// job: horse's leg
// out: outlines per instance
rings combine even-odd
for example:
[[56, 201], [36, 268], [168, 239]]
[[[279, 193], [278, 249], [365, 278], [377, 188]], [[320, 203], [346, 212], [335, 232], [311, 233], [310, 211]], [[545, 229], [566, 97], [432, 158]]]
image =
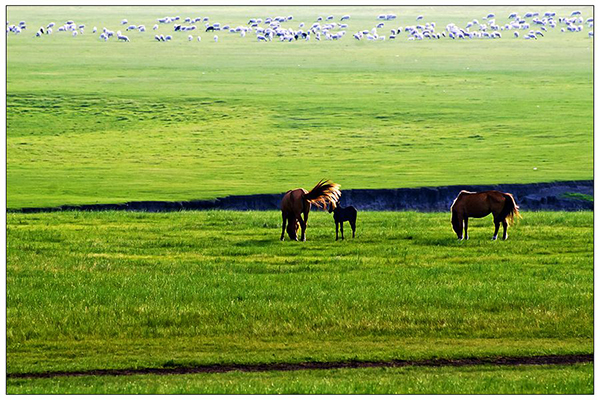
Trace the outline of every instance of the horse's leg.
[[349, 221], [351, 226], [352, 232], [352, 238], [356, 237], [355, 236], [356, 223], [356, 219], [354, 219]]
[[305, 233], [307, 225], [308, 216], [310, 209], [310, 205], [303, 210], [304, 218], [303, 220], [300, 215], [298, 215], [298, 219], [299, 219], [302, 231], [301, 234], [301, 241], [306, 241], [306, 233]]
[[503, 228], [503, 240], [507, 240], [508, 236], [507, 231], [508, 224], [505, 218], [502, 222]]
[[343, 225], [344, 221], [342, 221], [344, 220], [340, 221], [340, 225], [341, 239], [344, 240], [343, 227]]
[[468, 232], [468, 217], [465, 217], [464, 220], [464, 236], [465, 240], [467, 240], [469, 239]]
[[[298, 229], [297, 227], [299, 223], [298, 222], [298, 218], [293, 216], [289, 218], [288, 223], [288, 230], [291, 229], [293, 229], [293, 240], [298, 241], [297, 231]], [[292, 228], [289, 227], [294, 227]]]
[[302, 241], [306, 241], [306, 227], [307, 225], [305, 221], [300, 217], [299, 216], [299, 220], [301, 228], [301, 236], [300, 240]]
[[497, 238], [498, 233], [500, 225], [500, 221], [495, 218], [497, 217], [494, 217], [495, 230], [494, 233], [492, 240], [496, 240]]
[[460, 240], [461, 242], [464, 238], [463, 232], [464, 228], [464, 219], [461, 214], [458, 218], [459, 218], [459, 232], [457, 232], [459, 242]]
[[283, 241], [284, 241], [285, 230], [286, 224], [286, 217], [285, 213], [282, 212], [282, 216], [283, 220], [282, 225], [282, 231], [280, 240]]
[[338, 232], [339, 230], [339, 224], [336, 220], [335, 224], [336, 226], [336, 242], [339, 238]]

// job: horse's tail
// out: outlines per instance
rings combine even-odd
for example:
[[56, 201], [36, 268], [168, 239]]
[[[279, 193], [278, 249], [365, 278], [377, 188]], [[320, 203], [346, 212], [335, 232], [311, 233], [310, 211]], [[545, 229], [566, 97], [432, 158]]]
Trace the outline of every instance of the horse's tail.
[[504, 193], [505, 201], [503, 212], [503, 214], [509, 223], [513, 224], [515, 218], [521, 218], [519, 211], [518, 212], [519, 207], [516, 203], [511, 193]]
[[316, 204], [318, 207], [324, 208], [327, 206], [327, 202], [337, 202], [341, 194], [339, 189], [340, 185], [324, 179], [318, 182], [315, 187], [309, 192], [304, 195], [304, 198], [312, 204]]

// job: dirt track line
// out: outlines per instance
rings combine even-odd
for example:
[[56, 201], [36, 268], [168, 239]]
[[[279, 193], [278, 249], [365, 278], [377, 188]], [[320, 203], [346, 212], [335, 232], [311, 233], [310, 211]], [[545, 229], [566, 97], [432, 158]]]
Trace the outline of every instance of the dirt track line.
[[7, 379], [24, 378], [43, 378], [89, 376], [121, 376], [151, 374], [156, 375], [175, 375], [205, 373], [222, 373], [235, 371], [248, 372], [288, 371], [309, 370], [347, 369], [387, 367], [427, 366], [427, 367], [491, 365], [507, 366], [526, 365], [560, 365], [593, 362], [593, 354], [582, 354], [580, 355], [553, 355], [518, 357], [497, 357], [450, 359], [434, 359], [410, 361], [406, 360], [378, 361], [356, 361], [322, 362], [282, 363], [258, 364], [222, 364], [199, 366], [187, 366], [156, 368], [128, 369], [101, 369], [82, 371], [61, 371], [26, 373], [10, 373], [6, 375]]

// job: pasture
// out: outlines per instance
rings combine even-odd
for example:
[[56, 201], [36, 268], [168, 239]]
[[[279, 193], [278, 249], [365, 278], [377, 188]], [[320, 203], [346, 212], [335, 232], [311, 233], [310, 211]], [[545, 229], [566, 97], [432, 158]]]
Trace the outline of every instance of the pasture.
[[[560, 33], [561, 24], [531, 41], [504, 33], [502, 39], [410, 40], [404, 32], [394, 40], [355, 40], [351, 33], [375, 27], [379, 13], [398, 14], [379, 31], [387, 36], [390, 28], [414, 24], [420, 14], [441, 33], [449, 22], [462, 26], [493, 11], [502, 25], [512, 11], [524, 15], [530, 9], [513, 7], [24, 7], [7, 7], [9, 23], [28, 22], [21, 34], [7, 33], [7, 208], [15, 208], [153, 200], [178, 201], [242, 194], [281, 193], [300, 186], [310, 190], [320, 178], [329, 178], [345, 189], [359, 189], [584, 180], [593, 179], [593, 42], [587, 31]], [[468, 241], [458, 242], [447, 213], [358, 211], [356, 237], [336, 242], [333, 215], [322, 212], [310, 213], [306, 242], [280, 242], [281, 212], [190, 211], [173, 213], [102, 212], [7, 213], [7, 393], [593, 393], [593, 365], [477, 365], [454, 367], [383, 367], [359, 369], [208, 373], [188, 375], [78, 376], [21, 379], [13, 374], [248, 364], [449, 359], [589, 354], [593, 352], [593, 214], [589, 212], [522, 212], [523, 219], [509, 231], [510, 240], [492, 242], [492, 218], [470, 219]], [[249, 18], [294, 15], [284, 26], [294, 27], [330, 15], [350, 14], [346, 36], [339, 40], [258, 42], [256, 36], [219, 32], [215, 43], [212, 32], [173, 32], [173, 24], [152, 25], [166, 15], [205, 16], [222, 24], [247, 24]], [[123, 20], [147, 26], [147, 32], [128, 31], [129, 42], [99, 39], [102, 28], [124, 29]], [[85, 32], [33, 36], [38, 28], [72, 19], [85, 26]], [[571, 7], [552, 7], [551, 11], [568, 17]], [[170, 42], [156, 42], [154, 34], [172, 34]], [[582, 7], [582, 18], [592, 17], [592, 7]]]
[[[362, 212], [358, 219], [357, 238], [336, 242], [332, 215], [322, 212], [311, 212], [306, 242], [279, 242], [280, 216], [278, 212], [218, 212], [144, 213], [115, 212], [91, 213], [8, 214], [7, 313], [8, 373], [240, 363], [412, 359], [591, 353], [593, 344], [593, 213], [527, 212], [506, 241], [491, 242], [492, 228], [490, 218], [471, 221], [469, 242], [458, 242], [452, 232], [449, 213]], [[570, 392], [570, 380], [588, 382], [577, 390], [592, 391], [588, 368], [580, 366], [549, 367], [466, 367], [474, 382], [496, 369], [517, 379], [491, 385], [489, 391], [544, 391], [545, 377], [564, 376], [552, 384]], [[9, 393], [33, 390], [74, 392], [102, 390], [122, 391], [151, 391], [156, 387], [140, 378], [63, 378], [49, 380], [9, 379]], [[352, 379], [375, 372], [294, 372], [287, 378], [276, 372], [273, 376], [275, 386], [267, 390], [311, 392], [310, 377], [317, 377], [314, 390], [337, 390], [346, 376], [345, 391], [352, 391]], [[260, 391], [270, 375], [231, 373], [220, 376], [162, 377], [166, 390], [183, 391], [189, 380], [196, 382], [189, 390], [204, 385], [205, 379], [226, 379], [234, 392]], [[421, 387], [421, 391], [463, 391], [451, 382]], [[419, 386], [396, 386], [390, 383], [384, 391], [419, 391]], [[394, 381], [399, 369], [384, 369], [380, 379]], [[422, 383], [421, 374], [435, 373], [409, 368], [407, 374]], [[532, 368], [539, 382], [516, 377]], [[335, 376], [331, 386], [316, 383], [328, 376]], [[243, 382], [254, 377], [260, 380], [248, 387]], [[473, 391], [485, 390], [473, 383]]]
[[[347, 189], [410, 187], [455, 184], [523, 183], [592, 178], [592, 72], [593, 42], [585, 32], [561, 33], [558, 26], [536, 40], [513, 39], [509, 32], [501, 39], [408, 41], [406, 36], [380, 42], [355, 41], [350, 32], [375, 26], [379, 12], [397, 12], [398, 18], [379, 31], [415, 22], [416, 15], [423, 14], [442, 31], [449, 22], [463, 25], [494, 10], [500, 24], [514, 10], [524, 15], [528, 8], [489, 7], [355, 8], [271, 8], [38, 7], [8, 7], [8, 20], [26, 20], [31, 30], [7, 37], [8, 98], [7, 177], [9, 208], [71, 204], [114, 203], [135, 200], [177, 200], [206, 199], [234, 194], [279, 193], [295, 187], [306, 187], [327, 176]], [[161, 25], [157, 32], [175, 35], [170, 43], [155, 42], [151, 26], [163, 15], [206, 16], [223, 24], [246, 24], [251, 16], [294, 15], [292, 27], [326, 14], [350, 14], [348, 34], [340, 41], [259, 42], [223, 32], [215, 44], [202, 31], [203, 42], [187, 41], [187, 33], [173, 32], [172, 25]], [[128, 32], [131, 42], [103, 41], [90, 31], [92, 26], [120, 29], [121, 18], [147, 26], [150, 32]], [[60, 23], [69, 18], [86, 25], [86, 33], [75, 37], [60, 32], [35, 39], [33, 30], [52, 21]], [[555, 7], [558, 15], [569, 15], [571, 8]], [[583, 8], [584, 17], [591, 16], [591, 8]]]

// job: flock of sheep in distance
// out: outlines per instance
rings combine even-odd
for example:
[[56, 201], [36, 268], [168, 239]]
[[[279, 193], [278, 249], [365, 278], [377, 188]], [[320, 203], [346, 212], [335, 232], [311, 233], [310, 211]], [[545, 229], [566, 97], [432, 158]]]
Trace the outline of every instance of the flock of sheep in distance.
[[[559, 27], [562, 33], [582, 32], [588, 30], [588, 37], [593, 38], [593, 18], [584, 19], [580, 11], [573, 11], [569, 16], [557, 17], [555, 12], [527, 12], [522, 16], [512, 12], [502, 23], [492, 12], [479, 19], [470, 20], [463, 28], [451, 22], [439, 31], [435, 22], [426, 22], [423, 15], [418, 16], [414, 24], [406, 26], [395, 25], [396, 14], [382, 14], [374, 18], [376, 24], [372, 29], [360, 30], [352, 35], [355, 40], [379, 41], [404, 39], [409, 40], [440, 39], [499, 39], [505, 36], [530, 40], [536, 40], [544, 37], [544, 33]], [[175, 38], [187, 35], [187, 41], [202, 40], [200, 35], [192, 35], [202, 31], [213, 36], [214, 43], [219, 41], [218, 31], [224, 34], [254, 37], [256, 41], [269, 42], [276, 40], [287, 42], [302, 40], [340, 40], [344, 38], [351, 23], [351, 15], [318, 17], [314, 22], [295, 22], [293, 15], [263, 18], [250, 18], [247, 24], [235, 26], [210, 21], [209, 17], [187, 17], [182, 19], [178, 16], [158, 18], [152, 29], [155, 33], [153, 41], [168, 42]], [[105, 41], [115, 38], [119, 41], [130, 42], [131, 38], [140, 39], [145, 38], [146, 26], [134, 24], [123, 18], [121, 22], [121, 30], [114, 31], [105, 27], [100, 30], [95, 26], [91, 29], [92, 34], [99, 34], [99, 39]], [[34, 31], [34, 36], [40, 38], [47, 35], [60, 34], [76, 37], [86, 32], [86, 25], [69, 20], [58, 26], [54, 21]], [[21, 21], [17, 24], [7, 23], [6, 33], [20, 34], [27, 30], [26, 21]], [[171, 34], [159, 33], [167, 28]]]

